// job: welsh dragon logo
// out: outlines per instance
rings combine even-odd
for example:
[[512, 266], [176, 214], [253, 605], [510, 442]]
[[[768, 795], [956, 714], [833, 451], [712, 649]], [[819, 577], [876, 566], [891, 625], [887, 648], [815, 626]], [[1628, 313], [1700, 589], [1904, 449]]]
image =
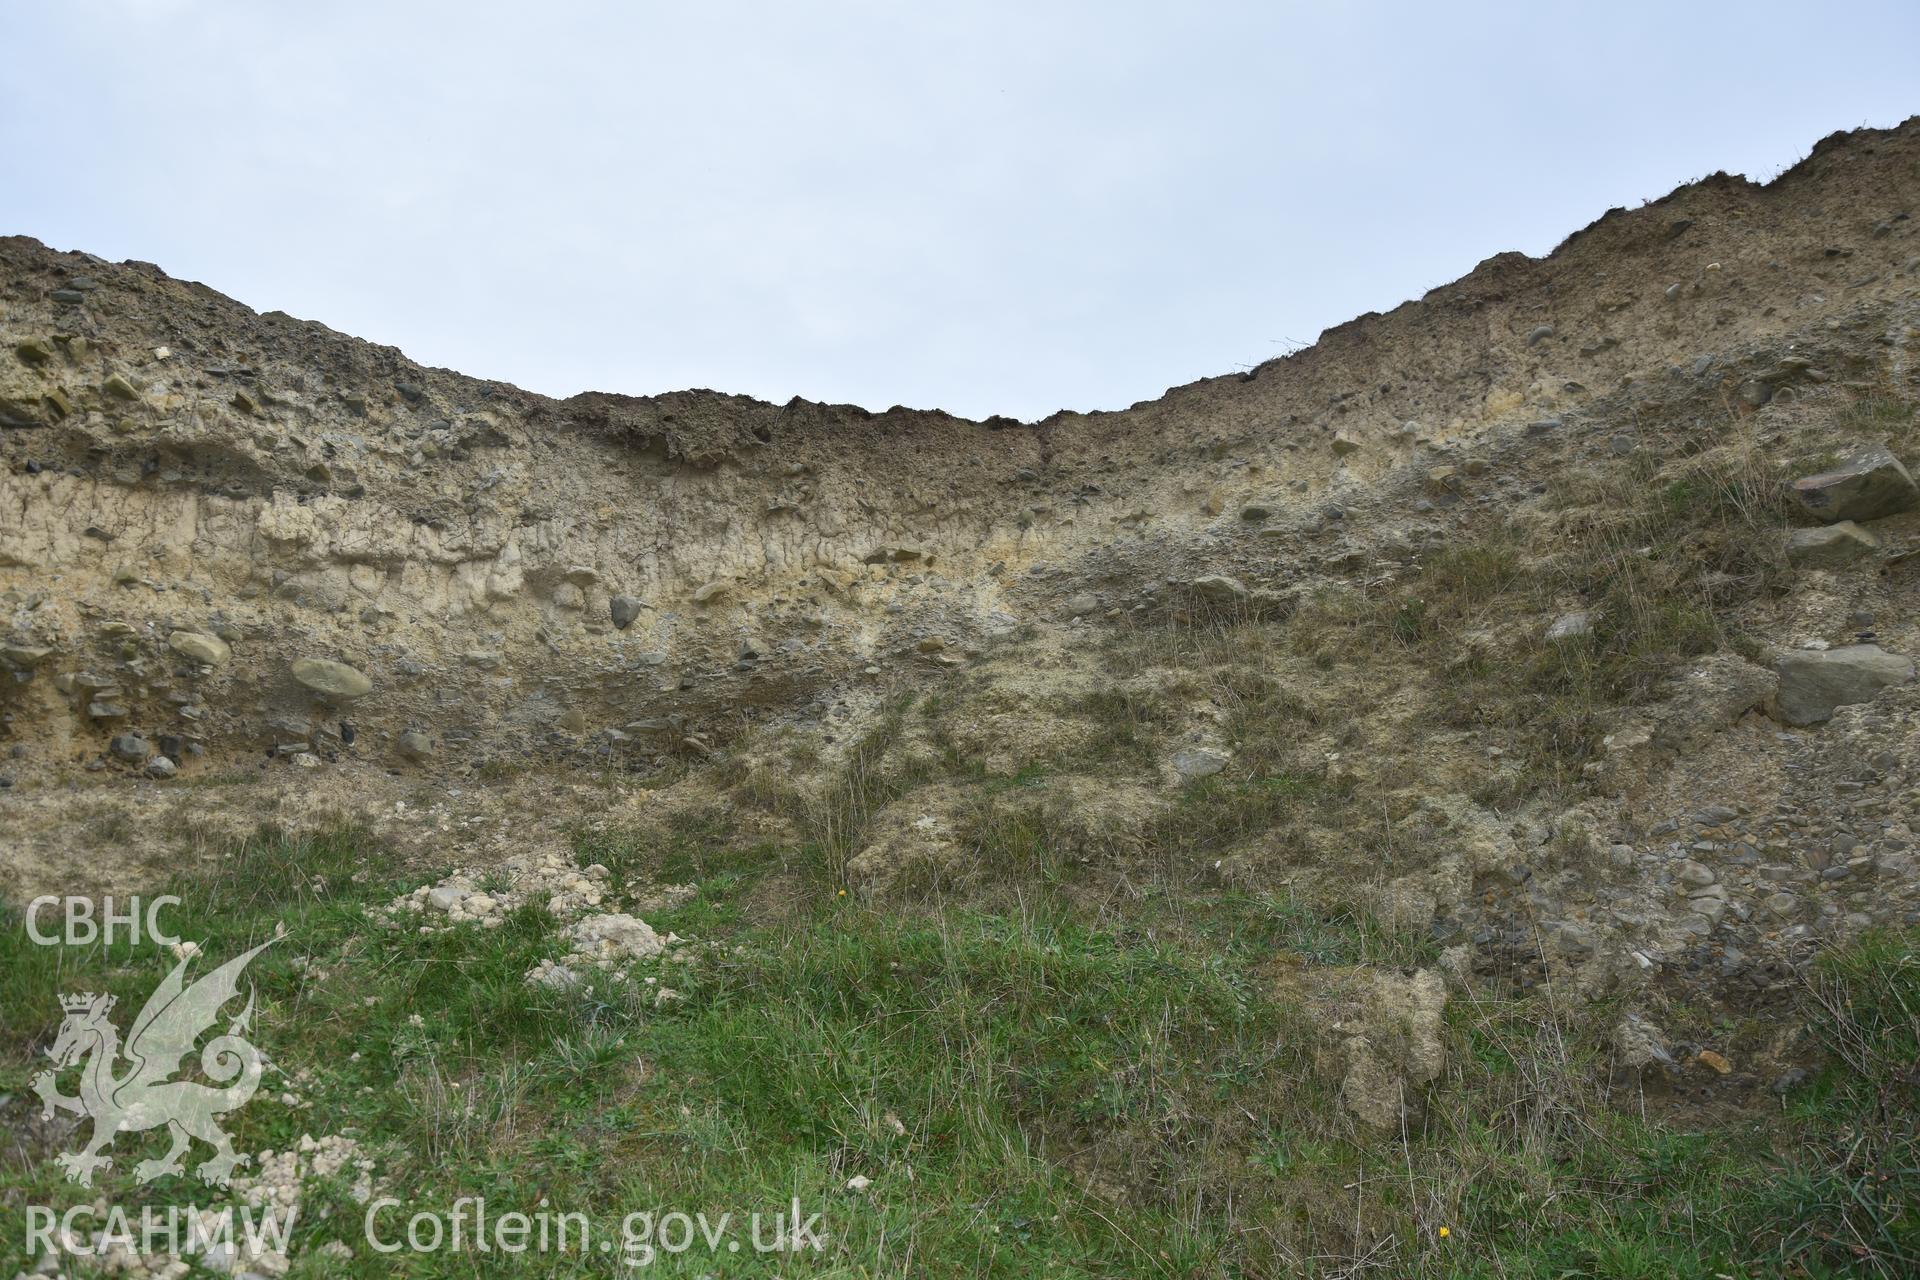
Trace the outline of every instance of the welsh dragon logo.
[[[60, 997], [65, 1017], [54, 1044], [47, 1051], [56, 1068], [38, 1073], [32, 1084], [49, 1119], [57, 1109], [92, 1118], [93, 1129], [84, 1150], [59, 1155], [68, 1180], [90, 1188], [94, 1171], [112, 1163], [106, 1152], [120, 1133], [167, 1127], [173, 1144], [163, 1158], [142, 1160], [134, 1169], [139, 1183], [183, 1171], [181, 1158], [195, 1138], [214, 1147], [214, 1156], [196, 1167], [197, 1175], [209, 1185], [227, 1186], [233, 1169], [252, 1159], [236, 1153], [216, 1118], [246, 1104], [256, 1092], [263, 1072], [263, 1058], [244, 1037], [255, 1005], [251, 988], [246, 1006], [200, 1053], [200, 1069], [213, 1084], [171, 1080], [203, 1032], [215, 1025], [222, 1007], [237, 995], [244, 968], [270, 944], [271, 940], [186, 985], [185, 973], [194, 953], [185, 954], [144, 1004], [127, 1037], [125, 1071], [119, 1071], [121, 1049], [118, 1031], [108, 1017], [116, 998], [90, 993]], [[55, 1072], [86, 1058], [76, 1098], [59, 1094]]]

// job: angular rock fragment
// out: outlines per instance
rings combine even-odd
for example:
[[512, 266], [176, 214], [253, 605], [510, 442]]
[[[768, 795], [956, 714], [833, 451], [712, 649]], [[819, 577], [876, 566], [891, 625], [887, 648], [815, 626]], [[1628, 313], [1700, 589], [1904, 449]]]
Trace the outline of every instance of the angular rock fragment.
[[1798, 651], [1785, 655], [1775, 663], [1780, 679], [1776, 702], [1780, 719], [1792, 725], [1809, 725], [1824, 722], [1841, 706], [1869, 701], [1883, 688], [1915, 679], [1915, 666], [1911, 659], [1884, 651], [1878, 645], [1855, 645], [1821, 651]]
[[1829, 569], [1842, 568], [1871, 557], [1880, 545], [1879, 538], [1850, 519], [1820, 528], [1794, 530], [1789, 536], [1786, 551], [1788, 561], [1798, 567]]
[[1911, 510], [1920, 505], [1920, 490], [1902, 463], [1884, 446], [1861, 447], [1829, 471], [1796, 480], [1792, 485], [1796, 497], [1810, 511], [1828, 522], [1870, 520]]

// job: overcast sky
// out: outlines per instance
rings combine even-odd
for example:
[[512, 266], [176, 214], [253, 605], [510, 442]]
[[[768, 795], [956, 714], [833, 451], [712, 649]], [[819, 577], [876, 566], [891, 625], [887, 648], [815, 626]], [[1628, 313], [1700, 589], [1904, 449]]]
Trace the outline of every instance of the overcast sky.
[[645, 394], [687, 387], [1035, 418], [1057, 408], [1113, 408], [1275, 355], [1360, 312], [1392, 308], [1507, 248], [1540, 254], [1614, 205], [1632, 205], [1719, 168], [1769, 178], [1834, 129], [1891, 124], [1920, 109], [1920, 3], [1626, 3], [1047, 3], [632, 2], [282, 3], [261, 0], [61, 1], [7, 7], [0, 73], [0, 229], [113, 258], [140, 258], [244, 300], [401, 348], [415, 359], [560, 395], [593, 389]]

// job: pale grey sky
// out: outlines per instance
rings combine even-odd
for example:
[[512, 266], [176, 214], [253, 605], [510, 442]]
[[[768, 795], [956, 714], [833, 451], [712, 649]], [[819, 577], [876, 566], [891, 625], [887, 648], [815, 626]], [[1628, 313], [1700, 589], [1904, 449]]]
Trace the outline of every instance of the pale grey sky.
[[64, 0], [7, 8], [0, 77], [0, 229], [115, 258], [145, 258], [264, 310], [277, 308], [463, 371], [562, 396], [586, 389], [644, 393], [690, 388], [1036, 418], [1056, 408], [1112, 408], [1277, 354], [1362, 311], [1389, 309], [1506, 248], [1540, 254], [1612, 206], [1635, 204], [1718, 168], [1768, 178], [1834, 129], [1894, 123], [1920, 109], [1920, 4], [1888, 3], [1160, 3], [770, 3], [282, 2], [270, 0]]

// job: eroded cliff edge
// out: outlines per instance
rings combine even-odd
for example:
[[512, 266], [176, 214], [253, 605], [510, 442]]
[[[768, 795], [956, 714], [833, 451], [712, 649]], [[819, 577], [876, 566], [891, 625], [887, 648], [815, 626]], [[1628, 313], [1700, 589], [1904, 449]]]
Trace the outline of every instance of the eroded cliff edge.
[[[1838, 134], [1768, 187], [1718, 175], [1635, 211], [1614, 211], [1540, 261], [1505, 254], [1416, 302], [1339, 327], [1308, 351], [1115, 413], [1057, 416], [1033, 425], [686, 392], [643, 399], [592, 393], [561, 402], [410, 362], [404, 356], [277, 313], [262, 314], [142, 263], [114, 265], [13, 238], [0, 251], [8, 351], [0, 374], [0, 561], [16, 668], [38, 674], [13, 688], [5, 732], [78, 760], [127, 727], [174, 736], [220, 761], [302, 741], [340, 750], [339, 710], [290, 675], [296, 658], [348, 663], [373, 683], [347, 714], [359, 757], [387, 757], [409, 728], [483, 757], [496, 752], [643, 752], [728, 738], [760, 710], [797, 705], [868, 669], [912, 661], [933, 637], [951, 654], [1082, 593], [1130, 580], [1145, 587], [1226, 568], [1255, 587], [1278, 587], [1342, 550], [1342, 534], [1321, 529], [1324, 508], [1361, 505], [1406, 472], [1551, 419], [1572, 430], [1599, 402], [1683, 368], [1699, 398], [1738, 397], [1789, 334], [1865, 324], [1889, 367], [1905, 364], [1913, 284], [1910, 222], [1919, 131]], [[210, 665], [168, 645], [176, 631], [217, 637], [231, 654]], [[670, 721], [669, 742], [643, 726]]]

